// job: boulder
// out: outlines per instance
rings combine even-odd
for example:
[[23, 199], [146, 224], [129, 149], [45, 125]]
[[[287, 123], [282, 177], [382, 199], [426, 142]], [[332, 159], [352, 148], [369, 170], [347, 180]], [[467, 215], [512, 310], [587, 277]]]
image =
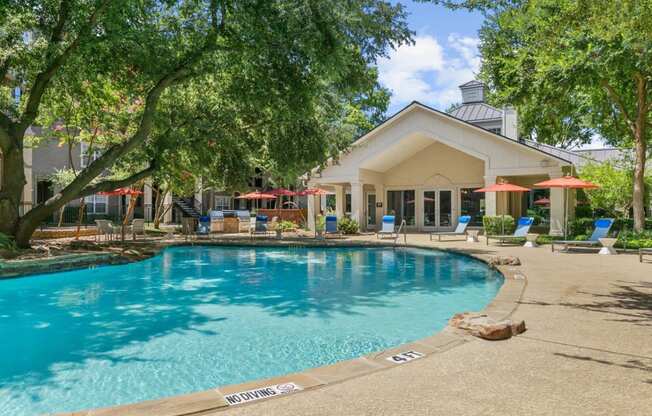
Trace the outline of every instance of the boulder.
[[522, 333], [526, 330], [525, 322], [522, 320], [514, 322], [510, 320], [497, 321], [484, 314], [469, 312], [455, 314], [449, 321], [449, 326], [455, 328], [461, 329], [469, 332], [474, 336], [488, 340], [503, 340]]
[[512, 322], [512, 335], [515, 336], [520, 334], [526, 331], [526, 327], [525, 322], [524, 320], [519, 320], [521, 321]]
[[494, 256], [489, 259], [488, 263], [492, 266], [503, 265], [517, 266], [521, 265], [520, 259], [518, 257], [512, 256]]
[[512, 325], [511, 321], [503, 321], [501, 322], [484, 325], [476, 329], [471, 332], [474, 336], [487, 340], [501, 340], [508, 339], [512, 337]]

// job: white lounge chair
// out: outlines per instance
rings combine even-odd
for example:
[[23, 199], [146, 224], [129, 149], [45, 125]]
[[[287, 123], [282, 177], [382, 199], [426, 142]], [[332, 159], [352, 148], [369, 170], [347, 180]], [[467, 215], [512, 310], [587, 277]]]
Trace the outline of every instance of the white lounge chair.
[[568, 250], [571, 246], [578, 247], [583, 247], [587, 248], [594, 247], [599, 247], [601, 244], [599, 240], [607, 236], [615, 220], [611, 218], [600, 218], [594, 222], [594, 231], [588, 240], [580, 240], [576, 241], [574, 240], [552, 241], [551, 248], [554, 253], [555, 249], [555, 245], [560, 245], [564, 246], [564, 250]]
[[441, 241], [441, 236], [462, 236], [466, 237], [467, 234], [466, 229], [471, 220], [471, 216], [460, 216], [458, 220], [457, 226], [455, 230], [450, 232], [434, 232], [430, 233], [430, 240], [432, 241], [434, 236], [438, 236], [438, 241]]
[[249, 211], [247, 210], [237, 210], [236, 214], [239, 220], [239, 225], [238, 232], [245, 232], [250, 233], [251, 229], [251, 215]]
[[136, 239], [136, 235], [144, 235], [145, 233], [144, 228], [145, 220], [143, 219], [134, 219], [133, 218], [131, 227], [132, 235], [134, 240]]
[[398, 238], [398, 235], [395, 230], [395, 215], [385, 215], [382, 219], [382, 226], [381, 230], [377, 232], [377, 238], [383, 238], [388, 235], [390, 238]]
[[490, 239], [498, 240], [501, 244], [505, 242], [512, 242], [515, 240], [520, 240], [525, 239], [527, 235], [534, 220], [534, 217], [522, 217], [518, 219], [517, 227], [512, 235], [486, 235], [486, 244], [489, 245]]

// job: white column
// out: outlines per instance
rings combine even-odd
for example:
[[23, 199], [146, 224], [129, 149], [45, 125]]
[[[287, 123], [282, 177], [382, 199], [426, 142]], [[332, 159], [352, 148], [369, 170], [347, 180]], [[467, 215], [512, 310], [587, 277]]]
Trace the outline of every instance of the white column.
[[366, 221], [363, 221], [363, 183], [351, 183], [351, 218], [359, 223], [361, 229], [364, 229]]
[[[382, 218], [386, 210], [385, 190], [383, 184], [375, 184], [376, 200], [377, 204], [376, 208], [376, 229], [380, 229], [382, 222]], [[380, 205], [380, 207], [377, 206]]]
[[153, 211], [152, 206], [153, 208], [153, 191], [151, 185], [151, 180], [147, 180], [144, 185], [143, 190], [143, 201], [144, 217], [145, 221], [149, 222], [153, 220], [153, 214], [152, 216]]
[[[564, 235], [564, 214], [565, 194], [565, 190], [560, 188], [552, 188], [550, 191], [550, 229], [549, 231], [550, 235], [559, 236]], [[563, 173], [559, 172], [552, 172], [548, 175], [551, 179], [561, 177]]]
[[167, 192], [165, 196], [162, 209], [165, 210], [165, 214], [163, 218], [163, 222], [167, 224], [172, 222], [172, 196], [171, 192]]
[[307, 216], [308, 226], [309, 230], [314, 231], [316, 230], [316, 219], [319, 214], [320, 210], [320, 206], [319, 199], [322, 199], [316, 197], [313, 195], [307, 195]]
[[344, 217], [345, 210], [346, 196], [344, 187], [340, 185], [334, 186], [335, 190], [336, 204], [336, 215], [338, 219]]
[[[485, 196], [485, 215], [490, 216], [497, 216], [497, 200], [495, 192], [488, 192], [484, 194]], [[490, 175], [486, 175], [484, 178], [484, 187], [492, 185], [496, 183], [496, 176]]]

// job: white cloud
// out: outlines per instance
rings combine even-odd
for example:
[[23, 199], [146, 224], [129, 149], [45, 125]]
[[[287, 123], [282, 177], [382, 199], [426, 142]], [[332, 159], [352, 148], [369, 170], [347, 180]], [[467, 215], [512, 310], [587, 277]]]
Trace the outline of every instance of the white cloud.
[[381, 83], [392, 91], [392, 98], [390, 111], [394, 111], [414, 100], [422, 102], [443, 109], [456, 102], [461, 101], [458, 85], [475, 78], [480, 66], [480, 58], [478, 52], [479, 39], [451, 33], [446, 40], [445, 48], [432, 36], [427, 35], [417, 36], [413, 45], [405, 45], [391, 52], [389, 57], [379, 62], [379, 76]]

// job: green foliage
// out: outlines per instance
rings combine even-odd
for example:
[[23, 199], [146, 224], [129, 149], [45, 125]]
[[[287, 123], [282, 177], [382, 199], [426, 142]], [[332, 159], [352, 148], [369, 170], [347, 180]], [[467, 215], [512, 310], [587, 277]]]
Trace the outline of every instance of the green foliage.
[[[58, 202], [74, 200], [96, 178], [110, 170], [126, 179], [136, 172], [154, 173], [156, 181], [172, 189], [191, 187], [197, 177], [209, 178], [204, 185], [233, 190], [244, 187], [256, 168], [279, 183], [295, 182], [297, 176], [325, 162], [384, 117], [390, 93], [379, 85], [376, 61], [390, 49], [411, 42], [412, 31], [408, 30], [404, 6], [380, 0], [319, 2], [310, 0], [249, 1], [113, 0], [31, 1], [9, 0], [9, 6], [0, 8], [0, 80], [12, 75], [0, 90], [0, 115], [8, 114], [9, 120], [0, 119], [0, 148], [24, 143], [23, 133], [9, 141], [8, 135], [21, 130], [14, 126], [35, 124], [54, 127], [47, 137], [56, 137], [63, 143], [91, 142], [103, 155], [88, 167], [78, 172], [77, 186], [67, 186]], [[18, 85], [24, 90], [18, 104], [10, 98], [10, 89]], [[49, 215], [48, 209], [33, 209], [29, 218]], [[0, 208], [7, 197], [0, 193]]]
[[286, 232], [291, 231], [297, 229], [297, 225], [294, 222], [286, 220], [283, 220], [276, 224], [276, 228], [275, 229], [280, 231], [282, 232]]
[[512, 234], [515, 229], [515, 221], [513, 217], [509, 215], [502, 216], [483, 216], [483, 226], [485, 231], [485, 235], [493, 235]]
[[316, 225], [315, 223], [316, 229], [317, 232], [322, 231], [322, 233], [325, 229], [325, 216], [323, 215], [318, 215], [316, 219]]
[[338, 222], [337, 226], [338, 230], [344, 234], [350, 235], [351, 234], [357, 234], [359, 231], [359, 226], [358, 222], [354, 220], [349, 217], [342, 217]]
[[592, 209], [603, 209], [612, 216], [622, 215], [626, 215], [632, 205], [632, 200], [633, 176], [631, 170], [621, 166], [617, 167], [613, 162], [606, 162], [602, 163], [591, 163], [583, 166], [580, 175], [581, 178], [600, 185], [599, 189], [584, 190]]
[[12, 251], [16, 250], [17, 248], [16, 244], [13, 238], [5, 234], [1, 233], [0, 234], [0, 249]]
[[652, 247], [652, 230], [645, 230], [641, 232], [623, 231], [618, 234], [618, 242], [616, 243], [616, 247], [629, 249], [648, 248]]
[[532, 208], [527, 210], [527, 216], [532, 217], [533, 217], [534, 220], [533, 225], [536, 226], [542, 224], [549, 215], [548, 210], [546, 210], [540, 207], [536, 206]]
[[590, 205], [586, 204], [580, 204], [575, 206], [575, 218], [580, 218], [585, 217], [592, 218], [593, 216], [593, 209]]

